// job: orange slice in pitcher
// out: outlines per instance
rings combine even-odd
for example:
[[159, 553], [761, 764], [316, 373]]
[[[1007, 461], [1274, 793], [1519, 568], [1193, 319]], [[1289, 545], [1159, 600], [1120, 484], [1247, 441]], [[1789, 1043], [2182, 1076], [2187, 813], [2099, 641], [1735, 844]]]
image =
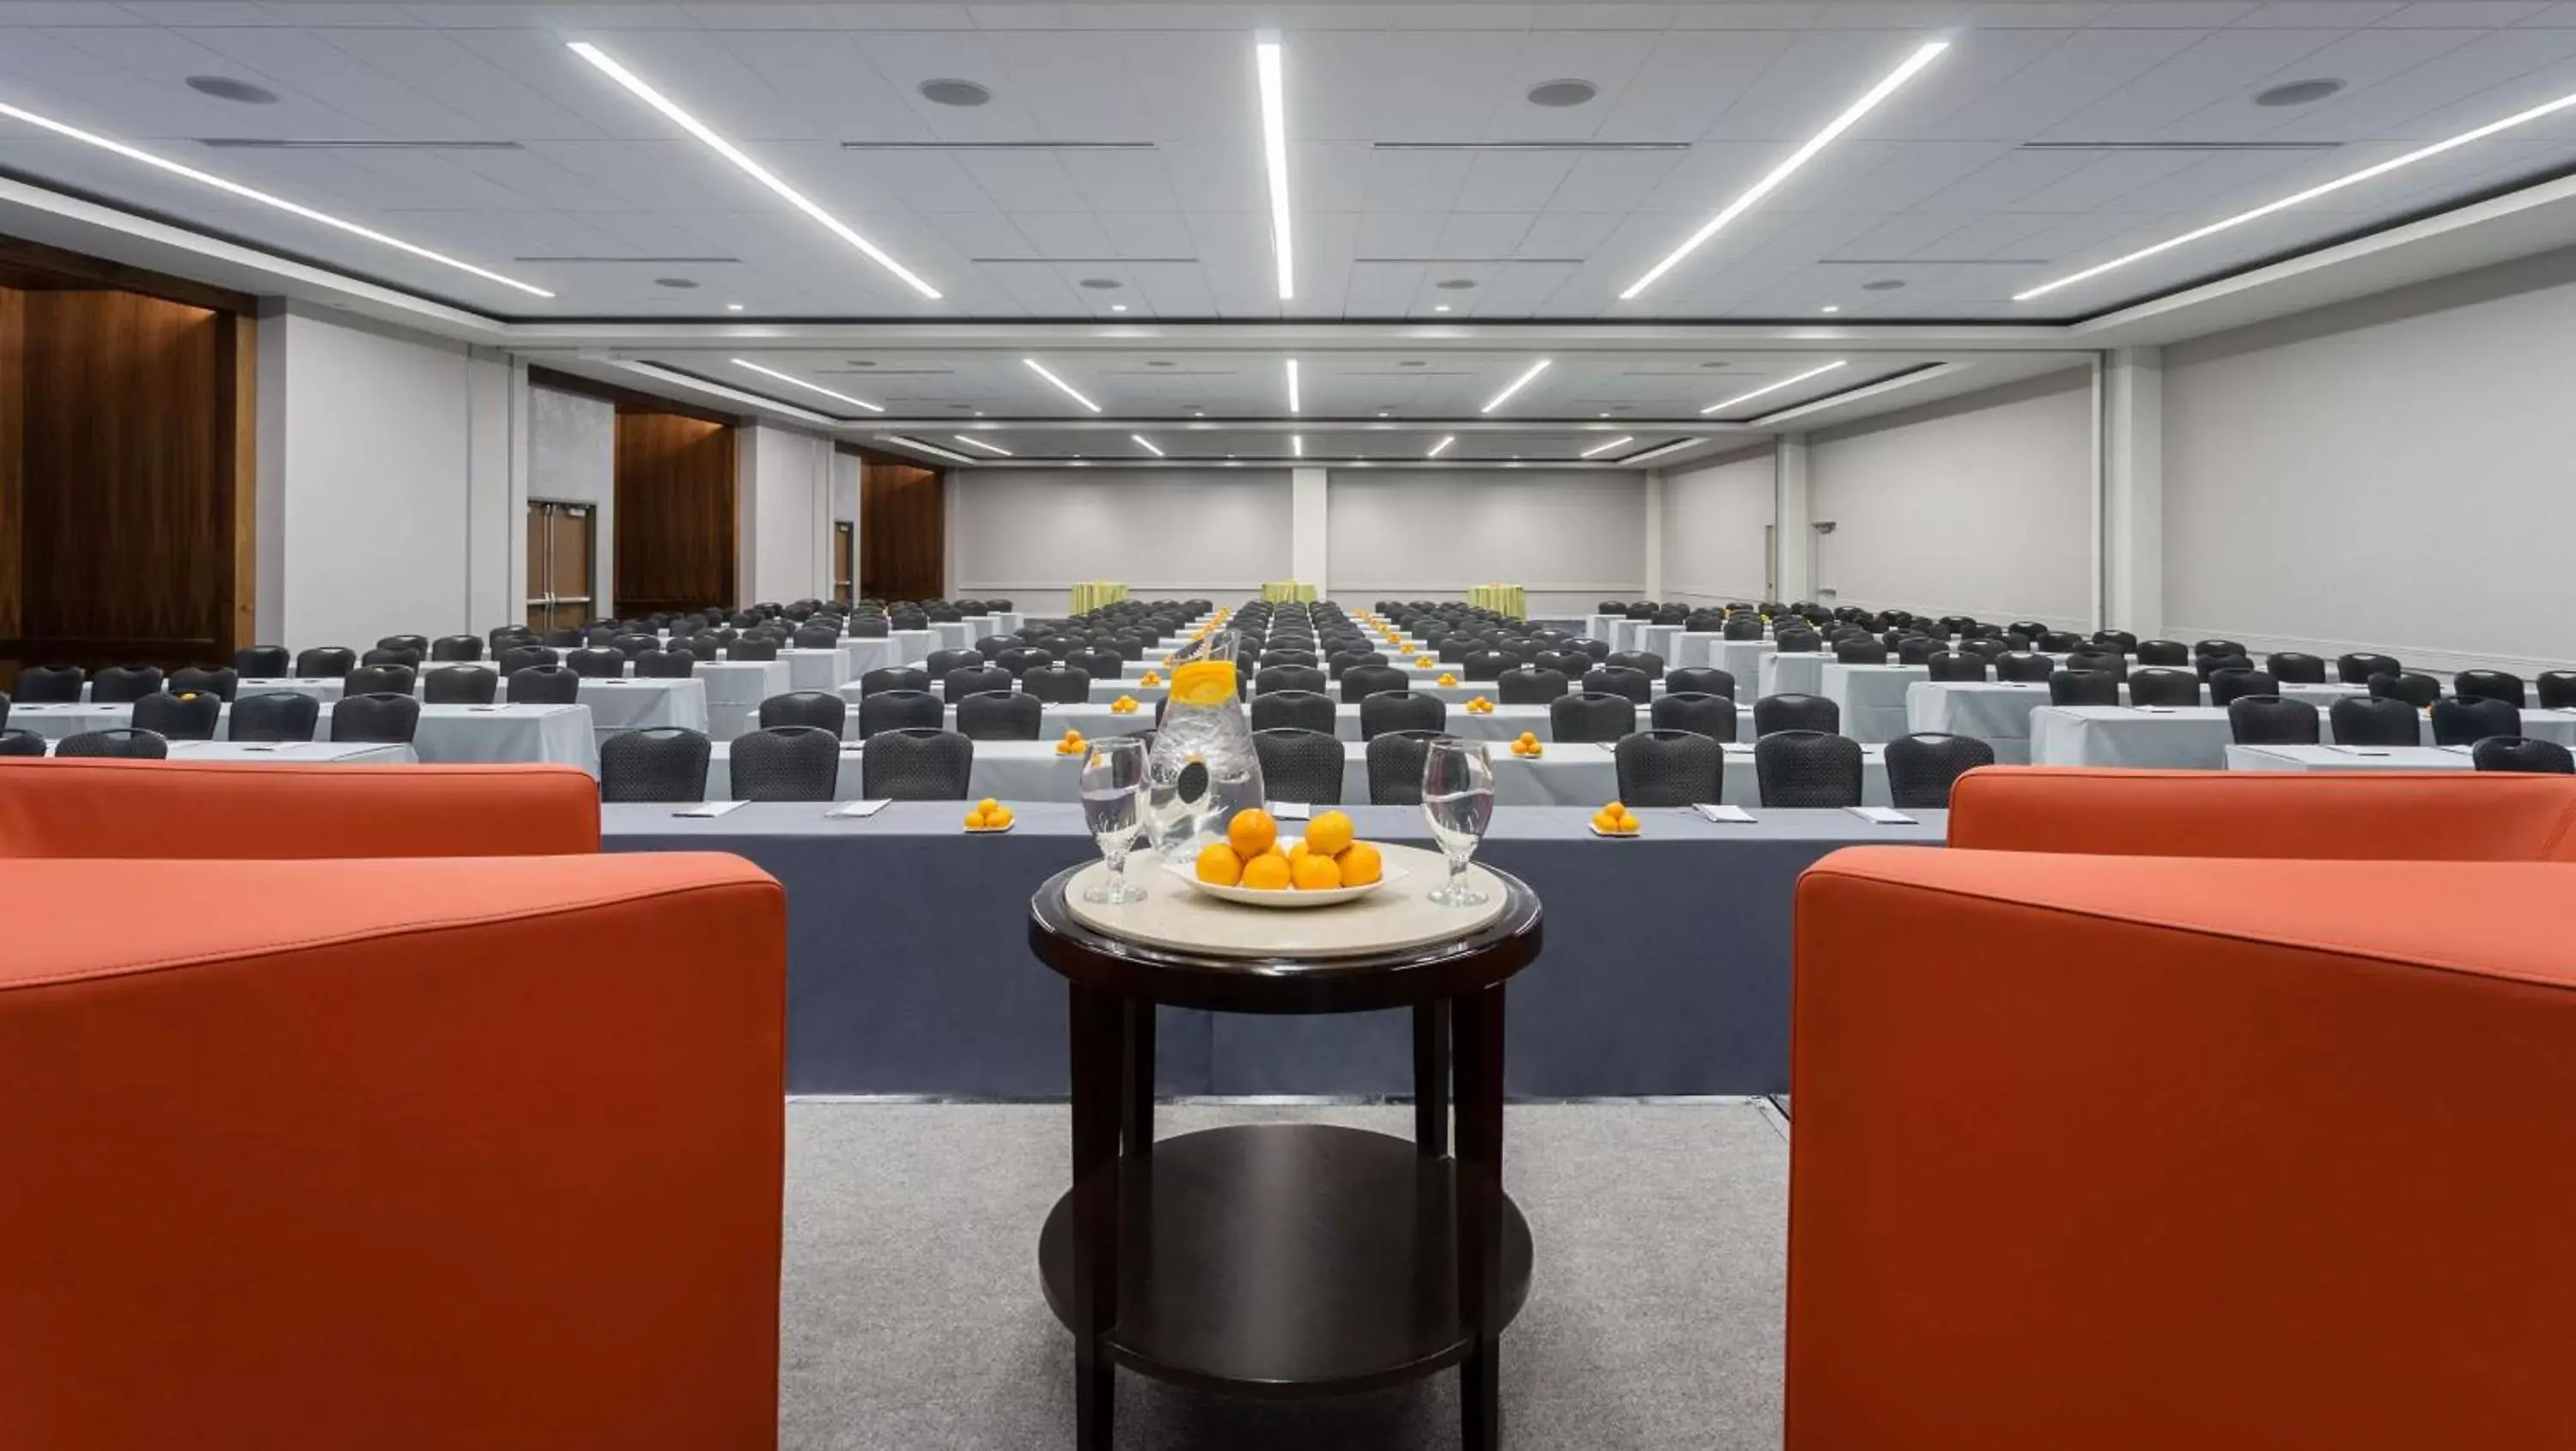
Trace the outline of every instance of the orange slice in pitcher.
[[1236, 671], [1233, 662], [1221, 660], [1199, 660], [1179, 666], [1172, 672], [1170, 696], [1175, 702], [1192, 707], [1208, 707], [1220, 705], [1235, 695], [1237, 686]]

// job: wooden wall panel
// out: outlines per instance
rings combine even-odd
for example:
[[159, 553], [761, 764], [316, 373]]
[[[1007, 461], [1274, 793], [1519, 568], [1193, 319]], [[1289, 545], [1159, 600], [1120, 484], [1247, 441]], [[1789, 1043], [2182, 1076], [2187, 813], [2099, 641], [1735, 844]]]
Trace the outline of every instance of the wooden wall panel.
[[[21, 573], [23, 486], [22, 458], [25, 397], [23, 377], [24, 293], [0, 287], [0, 642], [19, 635], [19, 610], [22, 591]], [[14, 661], [0, 658], [0, 679], [14, 680]], [[8, 649], [0, 646], [0, 657], [8, 656]]]
[[872, 458], [862, 460], [859, 543], [862, 556], [859, 595], [880, 600], [944, 598], [945, 592], [945, 480], [941, 471], [900, 463], [883, 462]]
[[736, 605], [736, 432], [732, 426], [681, 415], [621, 408], [615, 425], [615, 613], [624, 618], [657, 611]]

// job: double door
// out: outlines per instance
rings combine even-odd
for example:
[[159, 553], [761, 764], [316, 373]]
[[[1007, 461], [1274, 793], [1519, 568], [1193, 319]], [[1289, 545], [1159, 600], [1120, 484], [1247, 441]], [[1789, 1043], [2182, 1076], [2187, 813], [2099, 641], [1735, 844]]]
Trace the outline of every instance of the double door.
[[534, 630], [578, 627], [597, 615], [594, 602], [595, 510], [591, 505], [531, 500], [528, 518], [526, 623]]

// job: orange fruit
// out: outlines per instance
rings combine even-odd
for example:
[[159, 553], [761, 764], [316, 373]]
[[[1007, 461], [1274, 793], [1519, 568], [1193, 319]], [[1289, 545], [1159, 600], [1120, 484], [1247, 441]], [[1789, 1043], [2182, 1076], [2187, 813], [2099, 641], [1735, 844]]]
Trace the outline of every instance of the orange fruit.
[[1316, 853], [1329, 857], [1336, 856], [1352, 844], [1354, 833], [1353, 823], [1346, 813], [1337, 810], [1320, 813], [1310, 821], [1302, 844]]
[[1293, 885], [1300, 890], [1333, 890], [1343, 885], [1339, 865], [1331, 858], [1320, 854], [1310, 853], [1296, 859], [1292, 864]]
[[1198, 660], [1179, 666], [1172, 673], [1171, 698], [1181, 704], [1196, 707], [1209, 707], [1221, 705], [1234, 696], [1237, 689], [1236, 671], [1233, 662], [1221, 660]]
[[1601, 813], [1615, 820], [1627, 813], [1627, 809], [1622, 801], [1614, 800], [1604, 806]]
[[1008, 828], [1016, 820], [1014, 815], [1006, 806], [987, 813], [986, 825], [991, 828]]
[[976, 810], [988, 815], [1001, 810], [1001, 804], [995, 798], [983, 798], [976, 803]]
[[1196, 875], [1198, 880], [1218, 885], [1233, 886], [1240, 882], [1243, 875], [1243, 862], [1231, 847], [1222, 843], [1212, 843], [1202, 849], [1196, 861]]
[[980, 829], [987, 825], [989, 815], [979, 807], [967, 813], [963, 822], [968, 829]]
[[1286, 851], [1293, 870], [1297, 862], [1309, 854], [1310, 848], [1306, 840], [1300, 839]]
[[1384, 871], [1381, 856], [1376, 846], [1363, 842], [1354, 842], [1343, 851], [1337, 859], [1342, 885], [1347, 886], [1367, 885], [1381, 880]]
[[1227, 830], [1228, 841], [1236, 852], [1248, 865], [1253, 858], [1271, 850], [1277, 838], [1276, 823], [1269, 813], [1259, 808], [1249, 808], [1236, 813], [1229, 822]]
[[1265, 852], [1249, 859], [1242, 867], [1240, 886], [1257, 890], [1286, 890], [1292, 885], [1292, 870], [1286, 857], [1276, 852]]

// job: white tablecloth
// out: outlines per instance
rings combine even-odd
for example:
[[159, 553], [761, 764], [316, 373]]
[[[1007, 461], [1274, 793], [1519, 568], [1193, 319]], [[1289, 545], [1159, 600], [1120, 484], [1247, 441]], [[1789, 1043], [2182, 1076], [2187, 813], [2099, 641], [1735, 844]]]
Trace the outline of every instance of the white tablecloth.
[[847, 646], [856, 642], [844, 640], [843, 646], [782, 649], [778, 652], [778, 660], [789, 667], [791, 689], [829, 691], [856, 676], [850, 672], [853, 653]]
[[937, 642], [936, 649], [965, 649], [972, 648], [977, 637], [977, 627], [972, 623], [963, 620], [954, 622], [932, 621], [930, 630]]
[[888, 637], [897, 643], [901, 663], [913, 664], [925, 661], [934, 650], [939, 649], [937, 632], [931, 629], [911, 630], [891, 630]]
[[791, 663], [783, 658], [775, 661], [700, 661], [694, 667], [694, 677], [704, 685], [708, 733], [716, 739], [729, 740], [756, 727], [760, 702], [793, 689]]
[[1657, 654], [1669, 669], [1676, 664], [1679, 651], [1679, 643], [1685, 628], [1678, 624], [1647, 624], [1638, 634], [1642, 642], [1637, 648]]
[[576, 698], [591, 711], [594, 728], [602, 737], [634, 729], [675, 727], [707, 732], [710, 725], [707, 682], [694, 675], [684, 678], [582, 679]]
[[1691, 666], [1703, 667], [1716, 665], [1715, 647], [1724, 642], [1722, 634], [1714, 631], [1694, 631], [1684, 630], [1675, 637], [1673, 650], [1667, 657], [1667, 668]]
[[[597, 754], [590, 707], [582, 704], [561, 705], [422, 705], [413, 747], [423, 762], [559, 762], [596, 772]], [[8, 724], [54, 739], [86, 731], [122, 728], [131, 725], [132, 705], [24, 705], [13, 710]], [[322, 705], [316, 728], [316, 739], [330, 740], [333, 704]], [[217, 737], [225, 737], [230, 725], [228, 705], [218, 718]]]
[[1836, 702], [1841, 712], [1841, 733], [1863, 743], [1883, 743], [1908, 733], [1908, 688], [1913, 682], [1928, 681], [1928, 666], [1889, 664], [1870, 665], [1829, 662], [1822, 667], [1819, 694]]
[[[2043, 682], [1939, 682], [1919, 680], [1908, 686], [1905, 697], [1906, 729], [1917, 732], [1939, 732], [1977, 737], [1994, 746], [2000, 764], [2025, 764], [2031, 762], [2029, 712], [2048, 703], [2048, 686]], [[2325, 709], [2338, 699], [2367, 693], [2366, 688], [2329, 683], [2284, 686], [2282, 696]], [[2211, 697], [2204, 685], [2199, 696], [2205, 705]], [[2121, 687], [2121, 700], [2128, 701], [2127, 687]]]
[[[1760, 656], [1756, 674], [1758, 696], [1785, 694], [1821, 694], [1823, 666], [1831, 661], [1830, 656], [1820, 652], [1796, 652], [1783, 654], [1775, 651]], [[1739, 686], [1746, 677], [1738, 673]]]
[[2473, 758], [2466, 747], [2431, 747], [2354, 748], [2329, 745], [2307, 746], [2277, 745], [2251, 746], [2230, 744], [2225, 751], [2225, 764], [2231, 770], [2290, 771], [2418, 770], [2474, 770]]
[[843, 641], [850, 668], [854, 670], [852, 680], [875, 669], [891, 667], [905, 662], [903, 643], [891, 635], [884, 637], [864, 638], [851, 636]]
[[307, 678], [256, 678], [246, 677], [239, 680], [235, 698], [267, 693], [289, 693], [306, 695], [325, 702], [336, 702], [344, 694], [344, 679], [339, 677]]
[[[2225, 709], [2211, 706], [2180, 708], [2162, 712], [2121, 707], [2042, 707], [2031, 714], [2031, 763], [2036, 764], [2218, 769], [2226, 766], [2226, 747], [2234, 742]], [[2521, 734], [2576, 748], [2576, 711], [2527, 709], [2522, 712]], [[2331, 718], [2320, 720], [2320, 741], [2332, 744]], [[2432, 745], [2429, 717], [2420, 724], [2420, 744]]]
[[169, 759], [266, 764], [359, 763], [374, 764], [414, 764], [420, 759], [413, 746], [384, 743], [292, 742], [268, 744], [225, 741], [173, 741], [168, 743]]
[[1614, 642], [1617, 624], [1625, 617], [1602, 614], [1593, 614], [1585, 617], [1583, 629], [1585, 638], [1596, 640], [1609, 644]]

